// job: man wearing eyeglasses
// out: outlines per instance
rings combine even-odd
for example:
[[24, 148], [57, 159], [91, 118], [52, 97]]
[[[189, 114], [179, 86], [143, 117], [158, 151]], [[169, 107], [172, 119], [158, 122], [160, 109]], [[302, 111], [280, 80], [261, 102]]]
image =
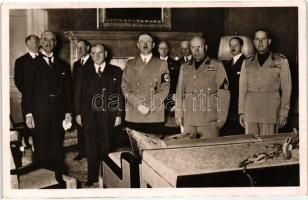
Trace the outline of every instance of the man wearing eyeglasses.
[[278, 133], [278, 128], [281, 128], [286, 125], [290, 106], [291, 84], [291, 78], [288, 60], [285, 56], [270, 51], [271, 38], [269, 33], [270, 32], [264, 29], [258, 29], [254, 34], [253, 44], [256, 50], [256, 54], [250, 58], [247, 58], [243, 63], [241, 70], [239, 90], [239, 113], [240, 123], [245, 129], [245, 134], [262, 135], [270, 135]]
[[34, 160], [35, 166], [46, 168], [55, 171], [56, 178], [59, 182], [63, 182], [62, 175], [64, 172], [64, 161], [63, 142], [64, 130], [62, 126], [64, 119], [66, 123], [71, 123], [72, 101], [71, 78], [69, 65], [54, 54], [54, 50], [56, 46], [57, 42], [55, 34], [50, 31], [46, 31], [41, 34], [40, 43], [42, 48], [39, 56], [35, 59], [33, 67], [28, 69], [25, 78], [25, 85], [23, 98], [26, 121], [28, 128], [33, 129]]

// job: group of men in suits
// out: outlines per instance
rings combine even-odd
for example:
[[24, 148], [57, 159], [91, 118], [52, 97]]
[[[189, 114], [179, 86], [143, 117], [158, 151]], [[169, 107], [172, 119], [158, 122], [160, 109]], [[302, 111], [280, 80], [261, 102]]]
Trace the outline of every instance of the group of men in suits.
[[87, 156], [88, 168], [88, 186], [95, 184], [98, 180], [100, 161], [113, 149], [112, 140], [114, 129], [124, 122], [126, 127], [147, 133], [162, 133], [167, 117], [174, 117], [176, 124], [183, 127], [184, 132], [196, 133], [202, 138], [216, 137], [231, 130], [235, 133], [241, 133], [245, 130], [246, 134], [266, 135], [277, 133], [279, 127], [286, 125], [290, 103], [291, 81], [289, 68], [287, 59], [280, 54], [272, 53], [269, 47], [271, 40], [268, 31], [260, 29], [255, 32], [253, 42], [257, 53], [252, 57], [246, 58], [242, 52], [243, 40], [238, 37], [232, 37], [229, 43], [232, 60], [223, 63], [218, 60], [209, 57], [207, 53], [207, 44], [205, 38], [198, 36], [194, 37], [189, 41], [182, 41], [181, 46], [183, 57], [176, 61], [170, 58], [170, 44], [166, 41], [159, 41], [158, 46], [159, 57], [155, 57], [152, 52], [155, 45], [153, 38], [150, 33], [141, 33], [137, 39], [137, 47], [140, 53], [136, 58], [127, 61], [123, 73], [119, 67], [106, 63], [107, 52], [104, 44], [96, 44], [92, 46], [85, 40], [77, 40], [77, 51], [80, 58], [73, 64], [73, 77], [71, 81], [70, 67], [53, 53], [57, 42], [54, 32], [47, 31], [42, 33], [40, 40], [35, 36], [26, 37], [26, 44], [29, 50], [28, 54], [16, 60], [15, 69], [15, 79], [16, 85], [22, 93], [22, 102], [23, 112], [27, 126], [32, 129], [35, 152], [34, 160], [41, 166], [55, 170], [57, 179], [61, 180], [61, 175], [64, 171], [64, 157], [62, 144], [64, 132], [62, 122], [70, 122], [74, 112], [78, 128], [79, 155], [74, 160], [80, 160]]

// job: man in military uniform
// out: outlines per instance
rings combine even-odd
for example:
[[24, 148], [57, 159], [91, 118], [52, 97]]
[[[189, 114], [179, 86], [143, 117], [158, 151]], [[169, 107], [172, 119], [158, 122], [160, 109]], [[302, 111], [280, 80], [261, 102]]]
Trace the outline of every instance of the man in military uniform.
[[122, 89], [126, 102], [125, 106], [126, 114], [125, 118], [126, 122], [126, 126], [139, 131], [152, 133], [159, 132], [163, 125], [165, 120], [164, 113], [164, 102], [169, 92], [170, 80], [167, 62], [159, 59], [151, 54], [155, 44], [151, 35], [147, 33], [141, 33], [138, 38], [137, 46], [140, 51], [140, 55], [132, 60], [128, 60], [122, 76]]
[[278, 133], [278, 129], [286, 125], [290, 105], [291, 85], [291, 78], [288, 60], [285, 56], [270, 51], [271, 38], [267, 30], [260, 29], [255, 32], [253, 42], [257, 53], [252, 57], [246, 59], [243, 63], [240, 76], [239, 107], [240, 123], [245, 129], [245, 134], [264, 135], [269, 135]]
[[172, 120], [174, 125], [174, 113], [175, 103], [174, 98], [175, 100], [176, 87], [177, 85], [180, 68], [180, 66], [177, 61], [173, 60], [169, 55], [171, 50], [170, 47], [169, 43], [165, 41], [161, 41], [158, 45], [158, 50], [160, 57], [161, 60], [163, 60], [167, 61], [168, 65], [168, 69], [170, 74], [170, 89], [169, 94], [166, 100], [165, 101], [166, 112], [165, 112], [167, 119], [167, 125], [172, 125]]
[[232, 37], [229, 42], [230, 52], [232, 56], [232, 59], [225, 62], [223, 62], [225, 69], [226, 70], [229, 82], [230, 98], [230, 102], [228, 115], [226, 124], [225, 125], [221, 130], [221, 134], [223, 135], [238, 134], [244, 133], [243, 127], [239, 124], [238, 109], [239, 86], [239, 80], [241, 68], [243, 62], [245, 58], [245, 56], [242, 52], [243, 44], [243, 40], [239, 37], [235, 36], [237, 37]]
[[183, 57], [179, 58], [178, 62], [181, 64], [192, 59], [192, 57], [190, 49], [190, 45], [189, 41], [185, 40], [181, 42], [180, 45], [180, 49], [182, 56]]
[[230, 96], [228, 88], [228, 81], [226, 73], [222, 63], [206, 55], [207, 51], [207, 46], [204, 38], [198, 36], [193, 38], [190, 41], [192, 55], [193, 59], [182, 64], [176, 93], [176, 108], [175, 115], [178, 125], [184, 126], [184, 132], [189, 133], [196, 133], [202, 137], [200, 138], [210, 138], [219, 136], [219, 130], [224, 124], [226, 120], [228, 111]]

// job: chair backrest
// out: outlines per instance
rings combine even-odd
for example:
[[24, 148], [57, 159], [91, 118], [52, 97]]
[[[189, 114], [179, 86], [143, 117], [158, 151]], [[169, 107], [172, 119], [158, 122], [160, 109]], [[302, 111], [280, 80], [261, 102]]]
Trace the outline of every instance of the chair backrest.
[[[218, 59], [221, 60], [229, 60], [233, 57], [232, 56], [230, 52], [229, 42], [231, 38], [235, 37], [236, 35], [232, 35], [228, 36], [225, 36], [221, 37], [219, 46]], [[246, 36], [237, 36], [243, 40], [243, 47], [242, 51], [245, 56], [248, 57], [253, 55], [254, 53], [254, 47], [252, 42], [250, 38]]]
[[14, 127], [14, 125], [19, 123], [24, 122], [22, 110], [21, 103], [21, 99], [13, 98], [15, 99], [11, 98], [10, 99], [10, 119], [13, 125]]

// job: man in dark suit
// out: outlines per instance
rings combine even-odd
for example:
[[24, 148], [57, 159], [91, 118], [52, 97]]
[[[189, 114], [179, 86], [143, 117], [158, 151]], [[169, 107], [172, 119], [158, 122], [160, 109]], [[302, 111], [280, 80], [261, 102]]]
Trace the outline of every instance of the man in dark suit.
[[161, 60], [163, 60], [167, 61], [169, 73], [170, 75], [170, 88], [168, 96], [165, 101], [165, 116], [167, 120], [165, 121], [168, 122], [164, 125], [172, 126], [176, 126], [174, 119], [175, 100], [175, 96], [178, 79], [180, 70], [180, 64], [169, 56], [171, 50], [170, 45], [167, 41], [162, 41], [158, 43], [158, 52]]
[[30, 35], [26, 37], [25, 42], [26, 45], [28, 50], [28, 53], [24, 54], [24, 55], [16, 59], [14, 71], [15, 71], [14, 78], [15, 84], [18, 89], [21, 93], [23, 92], [24, 80], [24, 75], [27, 71], [27, 70], [28, 67], [32, 67], [34, 59], [38, 56], [39, 52], [39, 47], [40, 49], [39, 42], [39, 37], [35, 35]]
[[245, 55], [242, 52], [243, 44], [243, 40], [239, 37], [232, 37], [229, 42], [230, 52], [232, 56], [232, 59], [225, 62], [223, 62], [224, 66], [226, 70], [229, 81], [230, 98], [230, 102], [228, 116], [227, 121], [221, 132], [222, 135], [239, 134], [243, 134], [244, 130], [242, 126], [240, 125], [238, 115], [238, 109], [239, 87], [239, 80], [241, 68], [242, 64], [245, 59]]
[[185, 40], [181, 42], [180, 45], [180, 49], [182, 56], [183, 57], [179, 58], [178, 62], [181, 64], [187, 61], [189, 61], [193, 58], [192, 57], [190, 49], [190, 42], [186, 40]]
[[71, 80], [69, 65], [52, 53], [57, 43], [56, 37], [54, 33], [49, 31], [45, 31], [41, 35], [40, 43], [42, 48], [40, 55], [35, 59], [33, 67], [29, 69], [25, 76], [25, 84], [23, 97], [24, 107], [24, 111], [26, 115], [26, 123], [29, 129], [33, 129], [34, 162], [37, 166], [49, 169], [54, 170], [58, 181], [63, 181], [62, 176], [64, 172], [64, 158], [63, 145], [64, 129], [62, 128], [63, 118], [67, 122], [71, 121], [72, 104], [71, 89]]
[[113, 148], [112, 142], [113, 138], [114, 127], [121, 125], [122, 107], [122, 102], [123, 98], [121, 90], [121, 80], [122, 72], [120, 68], [106, 63], [105, 60], [107, 53], [103, 44], [94, 44], [91, 49], [91, 57], [94, 63], [87, 65], [84, 70], [83, 75], [82, 83], [80, 83], [82, 88], [80, 97], [81, 99], [80, 109], [81, 113], [81, 120], [84, 131], [86, 146], [88, 169], [88, 178], [86, 186], [90, 186], [98, 182], [99, 170], [101, 161]]
[[93, 62], [89, 54], [89, 53], [91, 46], [89, 42], [85, 40], [80, 40], [78, 41], [77, 42], [77, 53], [79, 57], [79, 58], [73, 65], [73, 72], [74, 94], [74, 108], [76, 116], [76, 121], [78, 125], [77, 129], [78, 141], [78, 155], [73, 159], [76, 160], [80, 160], [86, 157], [86, 151], [84, 135], [83, 128], [81, 125], [80, 106], [80, 98], [79, 98], [81, 90], [81, 85], [79, 85], [79, 83], [83, 82], [79, 80], [82, 79], [84, 70], [85, 70], [86, 66], [93, 64]]

